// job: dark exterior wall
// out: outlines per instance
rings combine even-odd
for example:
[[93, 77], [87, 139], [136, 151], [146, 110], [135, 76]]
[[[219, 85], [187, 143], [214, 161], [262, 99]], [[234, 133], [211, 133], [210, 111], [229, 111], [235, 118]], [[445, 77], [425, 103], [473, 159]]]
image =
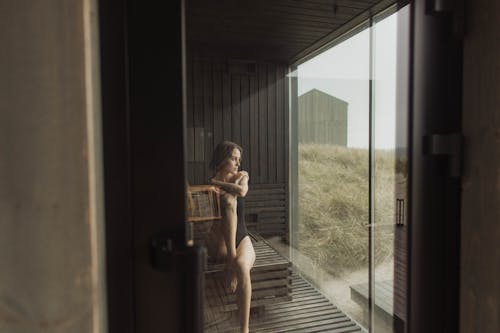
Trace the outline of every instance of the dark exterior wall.
[[496, 1], [480, 0], [475, 1], [470, 0], [466, 2], [466, 27], [464, 59], [463, 131], [465, 137], [464, 174], [462, 188], [461, 283], [460, 332], [500, 332], [500, 253], [498, 244], [500, 239], [500, 108], [500, 47], [498, 40], [500, 33], [500, 3]]
[[286, 184], [288, 177], [287, 171], [288, 107], [288, 96], [285, 78], [287, 68], [284, 64], [249, 61], [245, 62], [233, 61], [221, 58], [193, 58], [188, 63], [188, 105], [187, 119], [188, 179], [191, 184], [205, 184], [212, 174], [209, 165], [213, 149], [222, 140], [234, 141], [242, 146], [244, 150], [242, 168], [249, 171], [251, 184]]
[[298, 115], [299, 143], [311, 143], [334, 144], [343, 146], [347, 146], [347, 117], [348, 103], [335, 97], [315, 89], [314, 89], [298, 97]]

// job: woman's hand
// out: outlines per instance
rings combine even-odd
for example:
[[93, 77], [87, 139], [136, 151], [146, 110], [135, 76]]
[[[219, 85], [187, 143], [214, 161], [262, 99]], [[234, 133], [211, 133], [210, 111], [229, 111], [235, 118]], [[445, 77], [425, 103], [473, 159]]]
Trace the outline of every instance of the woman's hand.
[[239, 171], [236, 176], [235, 184], [239, 184], [241, 180], [245, 177], [248, 177], [249, 179], [249, 175], [247, 171]]
[[221, 197], [222, 197], [228, 193], [228, 192], [223, 189], [219, 187], [217, 187], [217, 194], [218, 192]]
[[249, 175], [247, 171], [241, 170], [243, 171], [239, 171], [238, 174], [241, 178], [241, 176], [245, 176], [249, 177]]
[[226, 191], [224, 191], [220, 185], [220, 181], [216, 180], [215, 177], [213, 177], [209, 180], [211, 184], [215, 185], [215, 192], [222, 196], [228, 192]]

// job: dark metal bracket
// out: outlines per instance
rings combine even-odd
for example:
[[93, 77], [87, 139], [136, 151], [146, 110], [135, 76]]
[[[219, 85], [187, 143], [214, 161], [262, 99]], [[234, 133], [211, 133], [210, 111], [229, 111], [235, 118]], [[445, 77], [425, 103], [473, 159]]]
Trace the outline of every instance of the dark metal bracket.
[[453, 178], [458, 178], [461, 176], [463, 147], [463, 137], [461, 133], [452, 133], [450, 134], [437, 134], [426, 136], [424, 138], [424, 142], [423, 147], [424, 151], [424, 155], [433, 155], [437, 156], [442, 155], [448, 156], [448, 175]]
[[206, 255], [204, 249], [200, 251], [200, 249], [195, 247], [190, 247], [183, 244], [178, 244], [174, 240], [174, 238], [164, 234], [158, 234], [151, 237], [150, 250], [150, 258], [151, 266], [156, 270], [161, 272], [182, 271], [189, 271], [192, 267], [192, 260], [196, 261], [200, 260], [202, 269], [205, 265]]

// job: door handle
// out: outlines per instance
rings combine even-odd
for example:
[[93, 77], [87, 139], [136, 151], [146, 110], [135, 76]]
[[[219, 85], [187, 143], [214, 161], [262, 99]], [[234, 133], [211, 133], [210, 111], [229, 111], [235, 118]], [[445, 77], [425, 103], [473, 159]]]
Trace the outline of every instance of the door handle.
[[162, 235], [156, 235], [151, 238], [150, 256], [151, 264], [154, 269], [160, 271], [165, 272], [170, 270], [173, 265], [174, 257], [175, 255], [173, 245], [173, 241], [170, 237]]
[[206, 248], [198, 246], [189, 247], [184, 244], [176, 244], [171, 237], [165, 234], [158, 234], [151, 237], [150, 250], [150, 255], [151, 265], [156, 271], [182, 274], [183, 288], [184, 289], [186, 302], [184, 329], [185, 333], [202, 333], [204, 325], [203, 305], [204, 299], [204, 271], [206, 259]]

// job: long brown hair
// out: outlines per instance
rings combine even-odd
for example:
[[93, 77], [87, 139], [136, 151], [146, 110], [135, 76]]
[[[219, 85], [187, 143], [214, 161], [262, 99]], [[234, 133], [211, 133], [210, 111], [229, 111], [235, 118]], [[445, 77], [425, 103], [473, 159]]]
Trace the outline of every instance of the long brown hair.
[[232, 153], [235, 148], [239, 150], [242, 155], [243, 151], [242, 147], [235, 143], [230, 141], [223, 141], [218, 144], [214, 150], [211, 162], [210, 163], [210, 167], [216, 172], [221, 165], [226, 159], [231, 157]]

